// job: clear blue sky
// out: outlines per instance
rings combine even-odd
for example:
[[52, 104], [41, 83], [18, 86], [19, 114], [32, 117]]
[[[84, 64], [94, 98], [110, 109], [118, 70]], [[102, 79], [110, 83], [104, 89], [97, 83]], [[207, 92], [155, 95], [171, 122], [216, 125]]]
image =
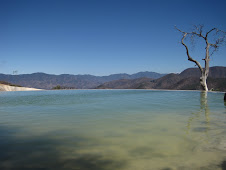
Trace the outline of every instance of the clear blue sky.
[[[194, 24], [204, 24], [207, 29], [217, 27], [226, 31], [226, 0], [134, 0], [30, 0], [0, 0], [0, 73], [12, 74], [15, 69], [20, 74], [39, 72], [43, 72], [53, 74], [82, 74], [105, 75], [116, 73], [133, 73], [141, 71], [153, 71], [162, 73], [179, 72], [189, 67], [194, 67], [194, 63], [188, 62], [184, 47], [179, 42], [181, 38], [181, 34], [174, 29], [174, 25], [184, 30], [189, 31]], [[226, 66], [226, 48], [224, 45], [211, 59], [210, 66]], [[193, 56], [203, 57], [201, 51], [205, 50], [198, 46], [192, 52]]]

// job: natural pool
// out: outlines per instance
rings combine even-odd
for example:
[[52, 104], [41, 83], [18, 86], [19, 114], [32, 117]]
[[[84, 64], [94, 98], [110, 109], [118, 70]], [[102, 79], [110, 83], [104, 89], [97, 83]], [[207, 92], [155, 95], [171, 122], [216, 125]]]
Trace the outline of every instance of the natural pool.
[[141, 90], [65, 90], [61, 91], [12, 92], [0, 92], [0, 169], [32, 169], [101, 170], [194, 170], [198, 169], [209, 170], [219, 170], [226, 166], [226, 107], [223, 99], [224, 93], [203, 93], [195, 91], [163, 91]]

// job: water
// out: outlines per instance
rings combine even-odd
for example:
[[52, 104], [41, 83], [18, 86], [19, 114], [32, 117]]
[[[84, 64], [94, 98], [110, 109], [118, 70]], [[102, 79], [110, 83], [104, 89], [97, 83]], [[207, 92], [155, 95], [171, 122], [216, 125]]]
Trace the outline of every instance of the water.
[[207, 93], [179, 91], [123, 90], [67, 90], [63, 91], [10, 92], [0, 92], [0, 169], [43, 169], [108, 170], [170, 170], [211, 169], [216, 170], [224, 169], [226, 157], [226, 107], [223, 101], [223, 93]]

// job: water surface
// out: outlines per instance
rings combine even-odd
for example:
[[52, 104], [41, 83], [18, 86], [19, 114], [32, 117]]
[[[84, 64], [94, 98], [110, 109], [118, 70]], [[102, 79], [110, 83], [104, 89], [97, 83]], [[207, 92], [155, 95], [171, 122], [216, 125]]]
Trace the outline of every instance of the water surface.
[[223, 93], [202, 93], [194, 91], [162, 91], [140, 90], [65, 90], [61, 91], [12, 92], [0, 92], [0, 169], [59, 169], [92, 170], [148, 170], [152, 169], [167, 170], [213, 169], [214, 170], [222, 169], [225, 164], [226, 156], [226, 107], [223, 101]]

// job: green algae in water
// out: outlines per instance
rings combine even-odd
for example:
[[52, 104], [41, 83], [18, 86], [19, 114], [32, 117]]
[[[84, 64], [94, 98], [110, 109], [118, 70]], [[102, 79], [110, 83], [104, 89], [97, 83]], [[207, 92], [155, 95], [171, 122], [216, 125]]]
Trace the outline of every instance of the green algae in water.
[[117, 169], [128, 170], [145, 170], [156, 169], [163, 170], [169, 169], [173, 170], [208, 169], [219, 170], [223, 168], [226, 157], [226, 108], [223, 101], [223, 93], [208, 93], [181, 91], [162, 91], [140, 90], [69, 90], [65, 91], [14, 92], [0, 92], [0, 169], [48, 169], [113, 170]]

